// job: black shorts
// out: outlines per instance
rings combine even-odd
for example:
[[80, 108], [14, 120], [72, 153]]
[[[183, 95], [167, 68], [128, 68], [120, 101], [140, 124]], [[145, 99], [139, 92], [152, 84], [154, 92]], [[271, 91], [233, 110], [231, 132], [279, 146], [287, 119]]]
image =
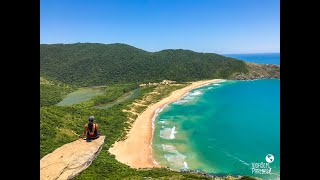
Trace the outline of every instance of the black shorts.
[[100, 133], [98, 131], [97, 136], [93, 137], [88, 137], [88, 135], [86, 139], [96, 139], [100, 137]]

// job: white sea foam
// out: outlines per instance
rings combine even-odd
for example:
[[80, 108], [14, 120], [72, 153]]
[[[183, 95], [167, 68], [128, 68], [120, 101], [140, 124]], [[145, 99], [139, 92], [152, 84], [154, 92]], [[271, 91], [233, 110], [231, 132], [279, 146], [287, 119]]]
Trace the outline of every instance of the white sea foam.
[[[196, 100], [197, 96], [201, 95], [205, 92], [203, 92], [200, 90], [198, 89], [200, 88], [213, 85], [214, 86], [221, 86], [221, 84], [217, 83], [209, 83], [204, 85], [203, 85], [195, 89], [195, 91], [191, 92], [189, 92], [185, 93], [182, 97], [173, 103], [174, 104], [179, 104], [190, 103], [188, 102]], [[209, 87], [206, 89], [211, 89], [214, 87]], [[223, 81], [219, 81], [221, 82], [225, 82], [225, 80], [221, 80]]]
[[168, 139], [170, 139], [171, 131], [173, 129], [169, 128], [165, 128], [161, 130], [160, 131], [160, 137], [166, 139], [170, 140]]
[[189, 168], [188, 165], [188, 163], [184, 161], [184, 166], [187, 170]]
[[173, 134], [177, 133], [175, 130], [175, 126], [174, 126], [171, 131], [170, 138], [170, 139], [174, 139], [175, 137], [175, 135]]
[[190, 102], [189, 101], [184, 99], [180, 99], [182, 100], [179, 100], [173, 103], [174, 104], [182, 104]]
[[197, 90], [193, 92], [189, 95], [192, 96], [197, 96], [203, 94], [203, 92], [199, 90]]
[[163, 124], [167, 123], [165, 122], [167, 121], [158, 121], [158, 123]]
[[162, 144], [162, 149], [167, 152], [174, 153], [178, 153], [178, 152], [174, 146], [172, 145], [168, 145]]
[[179, 153], [169, 154], [165, 154], [164, 156], [166, 159], [170, 164], [180, 168], [184, 167], [184, 164], [186, 156], [178, 152]]
[[245, 165], [249, 166], [250, 165], [246, 162], [240, 159], [237, 159]]
[[239, 161], [243, 164], [248, 166], [250, 165], [246, 162], [234, 156], [233, 156], [226, 152], [227, 156], [231, 157]]
[[[166, 107], [168, 106], [166, 105], [162, 106], [162, 107], [155, 110], [155, 113], [152, 119], [152, 134], [154, 131], [154, 127], [155, 127], [154, 123], [156, 118], [161, 111]], [[166, 123], [163, 121], [159, 121], [159, 123], [164, 123], [162, 124]]]
[[154, 123], [156, 118], [158, 115], [167, 105], [164, 106], [160, 108], [156, 109], [155, 113], [152, 119], [152, 138], [151, 138], [149, 147], [151, 151], [151, 153], [150, 157], [152, 160], [154, 164], [158, 164], [153, 157], [153, 152], [152, 143], [153, 145], [152, 140], [154, 135], [154, 131], [155, 125]]
[[197, 93], [193, 92], [194, 93], [188, 92], [186, 93], [180, 98], [174, 102], [172, 103], [175, 104], [182, 104], [190, 102], [190, 100], [194, 100], [194, 96], [200, 93], [199, 92], [201, 93], [201, 91], [198, 92]]
[[185, 99], [182, 100], [194, 100], [195, 98], [196, 97], [190, 95], [183, 98]]
[[155, 115], [156, 113], [157, 115], [165, 109], [168, 105], [168, 104], [165, 105], [159, 108], [155, 111]]
[[178, 132], [176, 131], [175, 130], [175, 126], [172, 128], [165, 128], [161, 130], [160, 131], [160, 137], [166, 139], [171, 140], [169, 139], [174, 139], [175, 137], [175, 135], [174, 134]]
[[170, 165], [178, 169], [185, 168], [189, 168], [187, 162], [185, 161], [186, 157], [186, 156], [178, 152], [174, 146], [172, 145], [168, 145], [162, 144], [162, 149], [163, 147], [164, 152], [169, 152], [163, 156], [167, 159], [166, 160], [170, 163]]
[[210, 85], [212, 83], [208, 83], [203, 85], [202, 85], [197, 88], [200, 88], [205, 87]]
[[181, 102], [181, 104], [184, 103], [185, 104], [189, 103], [194, 102], [196, 101], [196, 97], [194, 96], [188, 96], [184, 98]]
[[179, 104], [188, 103], [192, 101], [196, 100], [196, 99], [198, 96], [203, 94], [203, 92], [199, 90], [197, 90], [193, 92], [189, 92], [187, 93], [182, 97], [173, 103], [175, 104]]
[[159, 165], [159, 163], [157, 162], [153, 159], [152, 158], [153, 163]]

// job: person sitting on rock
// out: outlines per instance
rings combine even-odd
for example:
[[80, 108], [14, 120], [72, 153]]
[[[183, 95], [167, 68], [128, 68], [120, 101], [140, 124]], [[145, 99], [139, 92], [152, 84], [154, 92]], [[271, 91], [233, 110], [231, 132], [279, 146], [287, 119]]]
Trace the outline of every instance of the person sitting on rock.
[[89, 122], [84, 126], [84, 132], [82, 136], [82, 138], [91, 139], [96, 139], [102, 134], [98, 131], [99, 129], [99, 127], [97, 123], [94, 123], [94, 116], [90, 116], [89, 118]]

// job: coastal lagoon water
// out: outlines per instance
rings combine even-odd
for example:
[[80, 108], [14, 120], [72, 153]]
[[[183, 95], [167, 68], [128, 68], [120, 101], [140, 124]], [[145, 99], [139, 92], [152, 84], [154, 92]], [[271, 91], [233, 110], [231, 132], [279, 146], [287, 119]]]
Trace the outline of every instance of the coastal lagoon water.
[[[209, 173], [256, 176], [265, 179], [280, 179], [280, 80], [273, 79], [272, 80], [234, 81], [227, 81], [220, 83], [212, 84], [194, 89], [188, 93], [179, 100], [166, 106], [158, 111], [154, 121], [154, 134], [152, 142], [153, 154], [156, 162], [163, 166], [169, 167], [176, 170], [183, 169], [199, 169]], [[252, 163], [266, 163], [266, 155], [271, 153], [274, 157], [274, 161], [269, 164], [272, 169], [270, 174], [252, 174]]]
[[63, 100], [56, 104], [58, 106], [66, 106], [80, 103], [89, 100], [95, 96], [104, 94], [104, 88], [100, 87], [96, 87], [98, 88], [81, 88], [67, 95]]
[[[58, 106], [67, 106], [75, 104], [79, 104], [79, 103], [87, 101], [98, 95], [103, 95], [105, 91], [105, 89], [102, 85], [101, 87], [97, 87], [91, 88], [87, 87], [85, 88], [81, 88], [73, 92], [68, 94], [63, 100], [56, 104]], [[141, 93], [141, 88], [137, 88], [133, 90], [127, 93], [126, 93], [113, 102], [97, 106], [96, 107], [100, 109], [106, 109], [118, 104], [123, 103], [123, 102], [137, 98]]]

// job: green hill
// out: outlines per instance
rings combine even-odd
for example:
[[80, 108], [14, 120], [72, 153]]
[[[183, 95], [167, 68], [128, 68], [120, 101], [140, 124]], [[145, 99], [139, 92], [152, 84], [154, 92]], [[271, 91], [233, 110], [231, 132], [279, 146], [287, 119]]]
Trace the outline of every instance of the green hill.
[[188, 50], [177, 49], [177, 50], [170, 49], [157, 52], [149, 52], [124, 44], [108, 44], [86, 43], [78, 43], [74, 44], [54, 44], [50, 45], [40, 44], [40, 69], [41, 75], [66, 83], [83, 86], [104, 85], [119, 83], [124, 83], [133, 82], [138, 83], [162, 81], [164, 79], [174, 80], [179, 82], [184, 81], [193, 81], [202, 79], [223, 78], [230, 78], [237, 74], [244, 74], [248, 73], [248, 67], [245, 62], [231, 58], [212, 53], [199, 53]]
[[[128, 120], [131, 116], [122, 110], [128, 109], [134, 100], [143, 98], [153, 91], [155, 87], [142, 87], [138, 98], [124, 102], [107, 109], [98, 109], [93, 106], [114, 101], [141, 83], [152, 82], [157, 82], [167, 79], [183, 82], [217, 78], [234, 79], [243, 79], [280, 77], [280, 67], [273, 65], [258, 65], [211, 53], [199, 53], [188, 50], [165, 50], [157, 52], [149, 52], [124, 44], [108, 44], [79, 43], [75, 44], [66, 44], [40, 45], [40, 158], [66, 143], [72, 142], [80, 137], [83, 131], [83, 126], [90, 115], [94, 115], [99, 121], [100, 126], [107, 138], [102, 151], [89, 168], [74, 179], [141, 179], [145, 178], [174, 179], [212, 179], [201, 175], [175, 172], [164, 168], [158, 168], [146, 170], [135, 170], [126, 165], [119, 162], [107, 151], [114, 142], [125, 135], [131, 125]], [[104, 94], [82, 103], [69, 106], [55, 106], [64, 96], [80, 87], [106, 85]], [[177, 87], [164, 86], [168, 92], [158, 94], [158, 99], [166, 96]], [[247, 177], [241, 178], [242, 179], [254, 179]]]

